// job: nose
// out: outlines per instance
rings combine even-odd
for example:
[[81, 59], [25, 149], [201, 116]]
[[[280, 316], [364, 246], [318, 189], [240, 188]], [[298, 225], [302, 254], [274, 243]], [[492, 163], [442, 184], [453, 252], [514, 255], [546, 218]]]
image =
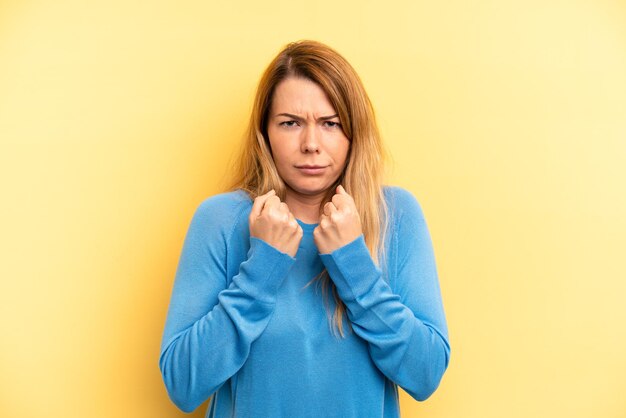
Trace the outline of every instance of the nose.
[[315, 124], [311, 124], [304, 130], [303, 134], [303, 138], [301, 146], [301, 151], [304, 153], [314, 153], [319, 151], [319, 141], [318, 134]]

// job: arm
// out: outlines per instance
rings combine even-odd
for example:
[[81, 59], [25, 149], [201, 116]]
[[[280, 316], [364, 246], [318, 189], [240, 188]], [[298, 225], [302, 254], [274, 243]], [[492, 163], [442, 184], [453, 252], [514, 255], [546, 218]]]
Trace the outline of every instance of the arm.
[[390, 239], [398, 241], [397, 275], [390, 280], [393, 290], [382, 277], [381, 271], [373, 262], [362, 235], [355, 240], [329, 254], [321, 254], [322, 260], [335, 284], [339, 295], [346, 305], [347, 313], [356, 334], [368, 342], [372, 359], [383, 374], [407, 391], [415, 400], [425, 400], [436, 390], [447, 367], [450, 353], [447, 330], [430, 236], [419, 204], [411, 194], [400, 189], [396, 189], [397, 198], [402, 214], [391, 222], [398, 222], [397, 231]]
[[251, 237], [247, 260], [242, 263], [238, 273], [227, 288], [226, 265], [226, 243], [231, 239], [233, 218], [240, 219], [245, 206], [241, 205], [235, 207], [221, 195], [206, 200], [197, 209], [187, 233], [177, 271], [161, 347], [159, 366], [170, 398], [183, 411], [192, 412], [242, 367], [248, 356], [252, 342], [257, 339], [266, 327], [273, 312], [276, 292], [295, 260], [259, 239]]

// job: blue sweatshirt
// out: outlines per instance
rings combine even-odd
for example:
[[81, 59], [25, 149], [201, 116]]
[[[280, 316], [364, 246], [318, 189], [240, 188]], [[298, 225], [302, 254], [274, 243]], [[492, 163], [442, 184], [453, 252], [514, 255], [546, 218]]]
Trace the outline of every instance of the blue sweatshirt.
[[[248, 218], [252, 205], [250, 197], [240, 190], [206, 198], [197, 208], [186, 236], [175, 279], [161, 347], [159, 366], [170, 398], [182, 411], [191, 412], [212, 395], [207, 417], [288, 417], [389, 418], [400, 417], [397, 384], [417, 400], [427, 399], [437, 387], [448, 364], [450, 352], [447, 329], [431, 240], [421, 208], [411, 193], [398, 187], [384, 187], [384, 195], [389, 207], [390, 220], [386, 244], [386, 260], [379, 269], [373, 261], [362, 236], [329, 254], [319, 254], [313, 240], [314, 225], [299, 221], [304, 233], [295, 258], [249, 234]], [[326, 300], [332, 313], [335, 307], [334, 297], [324, 298], [317, 282], [305, 287], [326, 267], [348, 312], [344, 322], [345, 338], [336, 337], [330, 329]]]

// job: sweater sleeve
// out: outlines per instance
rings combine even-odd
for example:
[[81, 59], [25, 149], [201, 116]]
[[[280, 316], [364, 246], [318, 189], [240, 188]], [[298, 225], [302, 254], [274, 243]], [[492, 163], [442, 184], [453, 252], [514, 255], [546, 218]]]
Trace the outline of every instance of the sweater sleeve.
[[399, 188], [396, 204], [401, 208], [401, 215], [392, 222], [397, 222], [393, 239], [397, 240], [397, 276], [389, 279], [393, 287], [383, 279], [381, 271], [373, 261], [362, 235], [350, 243], [329, 254], [322, 254], [321, 257], [337, 289], [338, 294], [346, 305], [348, 317], [356, 334], [368, 342], [370, 354], [374, 362], [382, 373], [401, 387], [415, 399], [421, 401], [426, 399], [436, 390], [448, 365], [450, 352], [448, 333], [430, 236], [419, 204], [411, 194]]
[[244, 209], [243, 205], [235, 206], [218, 195], [203, 202], [195, 212], [185, 239], [176, 274], [160, 351], [159, 366], [168, 394], [177, 407], [186, 412], [193, 411], [241, 368], [249, 354], [251, 344], [259, 337], [266, 327], [274, 310], [276, 292], [295, 261], [290, 255], [283, 253], [261, 240], [251, 236], [247, 260], [241, 264], [238, 272], [227, 287], [226, 266], [226, 245], [232, 232], [233, 218]]

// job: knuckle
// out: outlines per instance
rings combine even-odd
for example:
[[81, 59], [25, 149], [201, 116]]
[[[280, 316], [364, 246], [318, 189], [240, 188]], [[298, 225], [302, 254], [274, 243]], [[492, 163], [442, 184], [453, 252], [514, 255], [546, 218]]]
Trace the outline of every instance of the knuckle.
[[278, 223], [279, 223], [280, 220], [278, 215], [274, 212], [271, 212], [267, 214], [267, 219], [268, 223], [274, 225]]
[[274, 223], [280, 224], [285, 222], [284, 215], [283, 217], [282, 213], [276, 210], [273, 210], [271, 214], [271, 218]]

